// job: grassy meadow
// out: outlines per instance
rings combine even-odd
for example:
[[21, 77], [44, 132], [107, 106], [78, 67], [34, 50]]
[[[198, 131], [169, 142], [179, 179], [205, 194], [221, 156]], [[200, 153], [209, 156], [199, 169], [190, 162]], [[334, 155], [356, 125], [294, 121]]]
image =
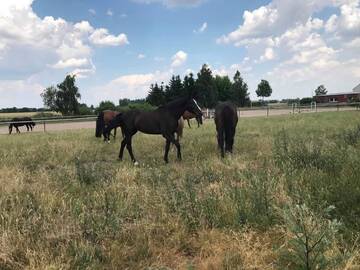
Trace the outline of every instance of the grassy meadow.
[[0, 120], [11, 120], [12, 118], [21, 117], [43, 117], [56, 116], [61, 114], [54, 112], [15, 112], [13, 113], [0, 113]]
[[360, 112], [354, 111], [240, 119], [236, 133], [234, 154], [222, 160], [217, 151], [214, 121], [206, 121], [202, 127], [185, 128], [182, 143], [183, 162], [176, 161], [175, 146], [170, 150], [168, 166], [163, 163], [164, 140], [161, 136], [135, 135], [133, 143], [134, 153], [140, 163], [138, 167], [132, 166], [126, 149], [124, 162], [118, 162], [119, 140], [108, 145], [94, 137], [94, 130], [85, 130], [0, 136], [0, 269], [227, 269], [360, 269]]

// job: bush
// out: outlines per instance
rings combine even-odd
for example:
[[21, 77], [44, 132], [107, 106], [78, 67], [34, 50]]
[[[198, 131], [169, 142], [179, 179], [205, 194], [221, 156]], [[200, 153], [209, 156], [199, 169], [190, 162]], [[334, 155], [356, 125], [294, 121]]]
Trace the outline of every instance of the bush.
[[341, 224], [336, 220], [331, 220], [329, 217], [330, 213], [333, 208], [332, 205], [323, 209], [320, 215], [313, 212], [304, 204], [291, 204], [283, 211], [283, 216], [287, 232], [288, 241], [286, 246], [281, 255], [281, 259], [287, 266], [291, 265], [290, 269], [304, 269], [309, 270], [334, 269], [341, 261], [341, 253], [336, 248], [336, 241], [335, 236], [338, 232]]

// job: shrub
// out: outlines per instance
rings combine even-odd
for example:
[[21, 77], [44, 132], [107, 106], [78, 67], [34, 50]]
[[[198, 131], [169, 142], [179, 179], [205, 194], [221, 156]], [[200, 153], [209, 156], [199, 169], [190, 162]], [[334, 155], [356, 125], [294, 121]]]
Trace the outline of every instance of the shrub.
[[333, 269], [340, 263], [341, 255], [339, 251], [335, 249], [335, 236], [338, 232], [341, 224], [336, 220], [329, 219], [329, 214], [334, 207], [331, 206], [324, 208], [320, 214], [316, 214], [312, 211], [304, 204], [291, 204], [284, 210], [283, 215], [285, 224], [287, 231], [288, 242], [286, 248], [281, 255], [281, 258], [288, 266], [290, 262], [291, 269], [303, 269], [310, 270]]

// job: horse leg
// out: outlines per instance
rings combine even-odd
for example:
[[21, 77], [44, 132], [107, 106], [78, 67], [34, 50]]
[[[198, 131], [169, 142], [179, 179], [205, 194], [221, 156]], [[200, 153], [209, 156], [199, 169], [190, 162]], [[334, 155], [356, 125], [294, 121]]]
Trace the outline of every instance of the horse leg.
[[170, 147], [170, 142], [171, 144], [170, 140], [166, 139], [165, 149], [164, 158], [165, 163], [168, 163], [168, 154]]
[[224, 157], [224, 137], [223, 132], [221, 129], [217, 134], [218, 146], [220, 149], [221, 153], [221, 157]]
[[181, 154], [181, 147], [179, 141], [176, 140], [174, 134], [170, 134], [172, 135], [165, 135], [165, 138], [175, 145], [177, 149], [177, 156], [178, 160], [181, 160], [182, 159]]
[[189, 128], [191, 128], [190, 121], [188, 118], [187, 121]]
[[9, 126], [9, 136], [12, 132], [12, 126]]
[[127, 138], [126, 142], [126, 146], [132, 161], [133, 161], [134, 165], [138, 165], [138, 163], [135, 158], [133, 154], [132, 147], [132, 136], [128, 138]]
[[15, 125], [16, 131], [17, 133], [21, 133], [18, 127], [16, 126]]
[[123, 159], [123, 155], [124, 149], [126, 145], [126, 139], [127, 141], [126, 136], [124, 139], [123, 137], [123, 141], [122, 139], [119, 155], [119, 159], [121, 160]]
[[117, 128], [115, 126], [114, 132], [114, 136], [113, 134], [114, 141], [116, 138]]

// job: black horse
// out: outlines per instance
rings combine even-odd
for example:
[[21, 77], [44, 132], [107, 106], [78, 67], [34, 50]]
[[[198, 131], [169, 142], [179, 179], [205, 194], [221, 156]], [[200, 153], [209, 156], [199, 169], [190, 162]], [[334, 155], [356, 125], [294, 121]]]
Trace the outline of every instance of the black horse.
[[238, 120], [237, 111], [236, 106], [230, 102], [224, 102], [217, 105], [215, 109], [215, 120], [217, 135], [218, 146], [221, 152], [221, 156], [224, 157], [226, 151], [227, 152], [232, 153], [233, 145], [234, 141], [234, 137]]
[[9, 126], [9, 134], [11, 134], [14, 126], [16, 128], [16, 132], [19, 133], [20, 133], [20, 130], [17, 128], [21, 126], [26, 126], [28, 132], [30, 130], [32, 131], [35, 124], [31, 118], [29, 117], [23, 117], [21, 118], [13, 118], [10, 123]]
[[148, 111], [148, 112], [136, 110], [131, 110], [117, 115], [113, 121], [105, 128], [104, 132], [107, 132], [116, 126], [120, 126], [124, 135], [124, 139], [122, 140], [119, 155], [119, 159], [122, 160], [124, 148], [126, 146], [131, 158], [135, 165], [138, 164], [132, 152], [132, 137], [138, 131], [148, 134], [155, 134], [162, 135], [166, 140], [164, 159], [167, 164], [168, 162], [168, 153], [170, 148], [170, 144], [173, 143], [177, 149], [177, 158], [181, 161], [181, 148], [178, 140], [176, 140], [174, 134], [177, 130], [178, 126], [178, 121], [186, 110], [195, 114], [199, 117], [203, 116], [201, 110], [196, 101], [191, 97], [183, 97], [185, 98], [180, 98], [159, 107], [153, 111]]

